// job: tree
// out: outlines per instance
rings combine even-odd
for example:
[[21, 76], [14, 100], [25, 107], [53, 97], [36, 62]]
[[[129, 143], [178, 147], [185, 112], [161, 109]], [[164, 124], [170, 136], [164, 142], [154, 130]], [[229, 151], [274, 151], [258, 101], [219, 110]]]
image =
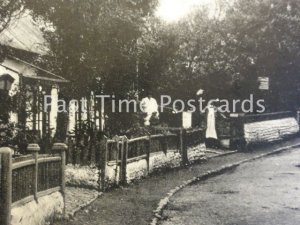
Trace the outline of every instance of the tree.
[[66, 78], [72, 81], [74, 86], [72, 96], [79, 96], [85, 95], [91, 91], [99, 88], [99, 81], [104, 87], [104, 92], [119, 95], [125, 95], [129, 90], [136, 75], [136, 65], [137, 55], [136, 51], [138, 38], [141, 36], [143, 27], [148, 16], [152, 11], [156, 2], [151, 0], [143, 1], [138, 1], [126, 0], [122, 1], [114, 0], [110, 1], [98, 0], [90, 0], [84, 1], [78, 0], [70, 1], [52, 0], [54, 1], [41, 0], [38, 5], [34, 0], [26, 0], [37, 16], [41, 16], [53, 24], [55, 31], [45, 33], [47, 40], [49, 41], [55, 62], [48, 65], [56, 68], [57, 72], [61, 74]]
[[[21, 15], [23, 8], [23, 0], [3, 0], [1, 1], [0, 2], [0, 34], [7, 28], [12, 20], [20, 15]], [[2, 61], [5, 54], [3, 46], [0, 46], [0, 61]]]
[[234, 35], [239, 47], [236, 52], [240, 54], [239, 63], [236, 64], [239, 69], [246, 65], [241, 58], [248, 59], [248, 64], [247, 69], [252, 68], [252, 74], [242, 71], [243, 79], [245, 83], [252, 77], [256, 78], [259, 76], [268, 76], [271, 80], [270, 92], [262, 95], [268, 102], [270, 111], [275, 111], [287, 109], [294, 109], [295, 105], [299, 104], [296, 99], [298, 94], [297, 87], [299, 84], [299, 77], [296, 72], [299, 71], [299, 49], [300, 45], [299, 38], [300, 33], [299, 28], [300, 4], [296, 1], [265, 0], [263, 1], [248, 1], [240, 0], [235, 4], [233, 9], [228, 14], [226, 21], [229, 26], [228, 30]]
[[[148, 19], [155, 8], [157, 0], [140, 0], [136, 1], [128, 0], [121, 1], [117, 0], [88, 0], [84, 1], [80, 0], [55, 0], [51, 1], [45, 0], [26, 0], [28, 6], [33, 12], [36, 19], [41, 18], [48, 23], [50, 22], [54, 29], [44, 29], [45, 37], [49, 42], [52, 52], [50, 56], [39, 61], [43, 67], [63, 76], [72, 82], [61, 91], [67, 99], [76, 99], [87, 96], [93, 91], [97, 94], [103, 93], [112, 95], [113, 93], [118, 98], [124, 98], [132, 91], [134, 82], [136, 84], [138, 53], [138, 41], [143, 34]], [[112, 107], [105, 107], [108, 109]]]
[[[210, 16], [209, 11], [202, 7], [198, 9], [184, 20], [168, 26], [163, 26], [157, 31], [156, 48], [152, 56], [152, 65], [164, 65], [157, 68], [159, 89], [169, 93], [173, 96], [185, 99], [193, 98], [200, 87], [206, 90], [208, 97], [233, 98], [245, 98], [254, 93], [259, 98], [266, 98], [269, 111], [275, 111], [294, 108], [300, 102], [296, 99], [299, 94], [299, 45], [299, 22], [300, 12], [299, 2], [295, 0], [288, 1], [274, 0], [255, 1], [237, 0], [229, 4], [225, 1], [220, 0], [221, 4], [226, 8], [216, 16]], [[258, 90], [258, 83], [257, 78], [261, 76], [268, 76], [271, 80], [271, 90], [264, 93]]]
[[23, 0], [2, 0], [0, 3], [0, 33], [5, 29], [7, 28], [12, 19], [18, 16], [21, 12], [23, 8], [24, 4]]
[[[224, 81], [231, 70], [225, 50], [222, 33], [218, 29], [220, 25], [216, 24], [215, 19], [209, 17], [209, 10], [200, 8], [196, 12], [184, 20], [172, 25], [158, 24], [157, 36], [149, 54], [144, 65], [146, 75], [149, 68], [155, 71], [156, 82], [164, 94], [169, 94], [175, 98], [188, 99], [193, 98], [200, 87], [209, 90], [216, 86], [215, 90], [221, 87], [226, 87]], [[209, 82], [213, 80], [215, 82]]]

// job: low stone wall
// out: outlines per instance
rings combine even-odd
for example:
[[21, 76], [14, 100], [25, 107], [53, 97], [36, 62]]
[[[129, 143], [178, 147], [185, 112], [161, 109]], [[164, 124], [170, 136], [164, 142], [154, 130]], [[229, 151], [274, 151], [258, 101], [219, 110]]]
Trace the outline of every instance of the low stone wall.
[[151, 154], [150, 159], [150, 173], [153, 172], [154, 172], [163, 168], [175, 168], [180, 166], [182, 159], [180, 153], [176, 150], [172, 151], [168, 151], [167, 154], [162, 153], [164, 152], [153, 153]]
[[247, 144], [267, 143], [281, 140], [287, 137], [298, 133], [299, 131], [299, 127], [298, 123], [296, 119], [292, 117], [288, 118], [264, 121], [249, 123], [244, 124], [244, 137]]
[[56, 219], [62, 217], [63, 210], [64, 206], [63, 196], [60, 192], [56, 192], [52, 194], [42, 197], [38, 199], [38, 204], [36, 201], [32, 201], [24, 205], [12, 208], [11, 212], [12, 216], [11, 225], [43, 225], [51, 223]]
[[[82, 167], [78, 166], [68, 165], [66, 171], [66, 184], [71, 186], [86, 187], [98, 189], [99, 185], [99, 170], [95, 166], [89, 167], [90, 166]], [[167, 154], [163, 153], [164, 152], [151, 153], [150, 157], [149, 166], [149, 173], [152, 173], [161, 169], [166, 168], [175, 168], [180, 166], [182, 161], [181, 154], [176, 150], [168, 150]], [[131, 182], [135, 180], [139, 180], [148, 175], [147, 167], [147, 163], [146, 159], [141, 159], [127, 163], [127, 182]], [[120, 166], [117, 166], [115, 162], [109, 162], [106, 167], [106, 180], [108, 185], [119, 184], [120, 170]], [[188, 149], [188, 156], [190, 163], [205, 157], [204, 151], [205, 145], [203, 144], [193, 148]]]
[[205, 158], [205, 153], [206, 147], [204, 143], [196, 147], [188, 149], [188, 156], [189, 162], [194, 162]]
[[127, 180], [128, 182], [132, 182], [132, 181], [140, 179], [147, 176], [148, 175], [147, 166], [147, 160], [145, 159], [140, 159], [142, 160], [135, 161], [128, 164], [127, 165]]

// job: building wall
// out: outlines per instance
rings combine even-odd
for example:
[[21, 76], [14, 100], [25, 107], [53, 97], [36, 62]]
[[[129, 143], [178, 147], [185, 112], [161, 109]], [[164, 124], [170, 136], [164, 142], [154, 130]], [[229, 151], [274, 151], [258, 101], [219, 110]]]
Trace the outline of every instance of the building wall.
[[18, 63], [13, 61], [13, 60], [6, 59], [1, 63], [0, 64], [0, 76], [7, 74], [8, 74], [14, 78], [15, 79], [12, 85], [12, 87], [9, 93], [11, 95], [9, 96], [14, 96], [19, 90], [19, 88], [20, 78], [18, 73], [14, 72], [11, 70], [9, 70], [2, 66], [2, 65], [14, 68], [17, 71], [23, 71], [22, 66]]
[[[6, 58], [0, 65], [0, 76], [7, 74], [11, 75], [15, 79], [9, 92], [10, 96], [15, 96], [20, 89], [20, 73], [27, 77], [33, 77], [37, 76], [36, 70], [32, 67], [24, 63], [12, 59]], [[56, 131], [57, 121], [57, 107], [58, 89], [56, 85], [53, 85], [51, 92], [46, 94], [51, 94], [54, 100], [51, 108], [50, 116], [49, 121], [50, 119], [50, 129], [52, 129], [51, 134], [53, 138]], [[33, 124], [29, 122], [33, 120], [33, 114], [29, 114], [27, 118], [26, 126], [28, 130], [33, 130]], [[10, 112], [10, 121], [14, 123], [18, 122], [18, 112]], [[28, 98], [26, 102], [26, 111], [32, 111], [32, 106], [33, 104], [32, 99]], [[36, 118], [42, 118], [43, 114], [41, 112], [36, 114]], [[40, 131], [42, 132], [42, 121], [39, 122]], [[42, 89], [42, 86], [35, 87], [37, 86], [31, 85], [35, 88]], [[32, 96], [29, 92], [28, 97]]]

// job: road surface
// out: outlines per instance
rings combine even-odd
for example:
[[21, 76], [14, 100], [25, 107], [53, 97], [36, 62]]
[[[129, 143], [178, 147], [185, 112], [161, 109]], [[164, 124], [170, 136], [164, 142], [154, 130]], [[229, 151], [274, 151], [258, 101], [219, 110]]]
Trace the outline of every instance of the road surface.
[[159, 223], [163, 225], [296, 225], [300, 224], [300, 149], [297, 149], [278, 155], [251, 162], [243, 165], [230, 172], [207, 180], [185, 188], [174, 196], [167, 208], [163, 213], [164, 221]]

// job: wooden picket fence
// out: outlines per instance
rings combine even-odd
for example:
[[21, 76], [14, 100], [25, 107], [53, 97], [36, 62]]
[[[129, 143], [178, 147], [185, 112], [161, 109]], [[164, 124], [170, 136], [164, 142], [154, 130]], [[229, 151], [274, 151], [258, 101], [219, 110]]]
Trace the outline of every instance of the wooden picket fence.
[[112, 139], [106, 141], [106, 145], [103, 152], [101, 171], [101, 190], [104, 191], [107, 186], [105, 179], [105, 174], [106, 164], [114, 164], [120, 168], [119, 183], [124, 185], [127, 181], [127, 164], [133, 162], [145, 159], [147, 162], [147, 168], [148, 174], [150, 169], [149, 167], [150, 157], [151, 153], [162, 152], [166, 153], [171, 150], [173, 151], [177, 151], [181, 154], [182, 158], [182, 165], [186, 165], [189, 163], [188, 158], [188, 148], [200, 144], [204, 142], [204, 134], [203, 129], [199, 129], [189, 130], [179, 128], [175, 128], [170, 130], [174, 131], [172, 132], [147, 136], [131, 139], [129, 139], [125, 136], [117, 136]]
[[0, 197], [0, 225], [11, 225], [11, 208], [23, 205], [34, 200], [38, 202], [38, 199], [44, 196], [49, 195], [60, 190], [64, 198], [65, 188], [65, 151], [67, 146], [63, 144], [54, 144], [53, 149], [53, 155], [41, 155], [38, 153], [40, 149], [38, 145], [34, 144], [28, 145], [28, 150], [31, 154], [17, 158], [12, 158], [12, 150], [9, 148], [0, 148]]
[[[180, 149], [180, 135], [187, 135], [187, 146], [195, 145], [199, 144], [204, 141], [203, 129], [199, 129], [165, 128], [156, 128], [156, 134], [154, 135], [147, 136], [136, 138], [129, 140], [129, 146], [128, 155], [129, 159], [145, 155], [146, 147], [145, 143], [149, 139], [151, 139], [151, 144], [150, 153], [166, 151], [166, 149]], [[87, 143], [77, 141], [75, 136], [69, 136], [67, 139], [68, 148], [66, 152], [66, 160], [67, 164], [79, 165], [83, 166], [96, 165], [101, 164], [101, 159], [103, 160], [102, 154], [104, 150], [105, 146], [109, 148], [113, 148], [113, 146], [117, 144], [110, 144], [111, 140], [107, 140], [109, 144], [108, 146], [104, 145], [101, 146], [101, 140], [95, 137], [86, 142]], [[108, 159], [116, 157], [116, 152], [108, 150]]]
[[[29, 154], [14, 159], [10, 148], [0, 148], [0, 225], [10, 225], [11, 213], [12, 208], [22, 205], [32, 201], [36, 201], [40, 198], [55, 192], [60, 191], [65, 197], [65, 166], [68, 160], [72, 163], [79, 163], [81, 158], [80, 154], [72, 152], [76, 146], [69, 140], [69, 147], [65, 144], [54, 144], [52, 150], [52, 154], [39, 154], [40, 147], [36, 144], [29, 145], [27, 150]], [[147, 170], [149, 171], [150, 154], [158, 152], [178, 151], [182, 156], [182, 164], [184, 165], [188, 163], [187, 151], [188, 147], [200, 144], [204, 141], [203, 129], [188, 130], [175, 128], [161, 134], [152, 135], [131, 139], [129, 139], [125, 136], [118, 137], [108, 140], [96, 140], [92, 153], [89, 159], [86, 163], [95, 163], [101, 172], [100, 177], [101, 184], [99, 188], [104, 191], [108, 184], [106, 183], [105, 176], [106, 167], [109, 163], [113, 162], [120, 167], [120, 174], [119, 183], [123, 184], [127, 182], [126, 178], [127, 174], [127, 164], [136, 161], [144, 159], [147, 161]]]

